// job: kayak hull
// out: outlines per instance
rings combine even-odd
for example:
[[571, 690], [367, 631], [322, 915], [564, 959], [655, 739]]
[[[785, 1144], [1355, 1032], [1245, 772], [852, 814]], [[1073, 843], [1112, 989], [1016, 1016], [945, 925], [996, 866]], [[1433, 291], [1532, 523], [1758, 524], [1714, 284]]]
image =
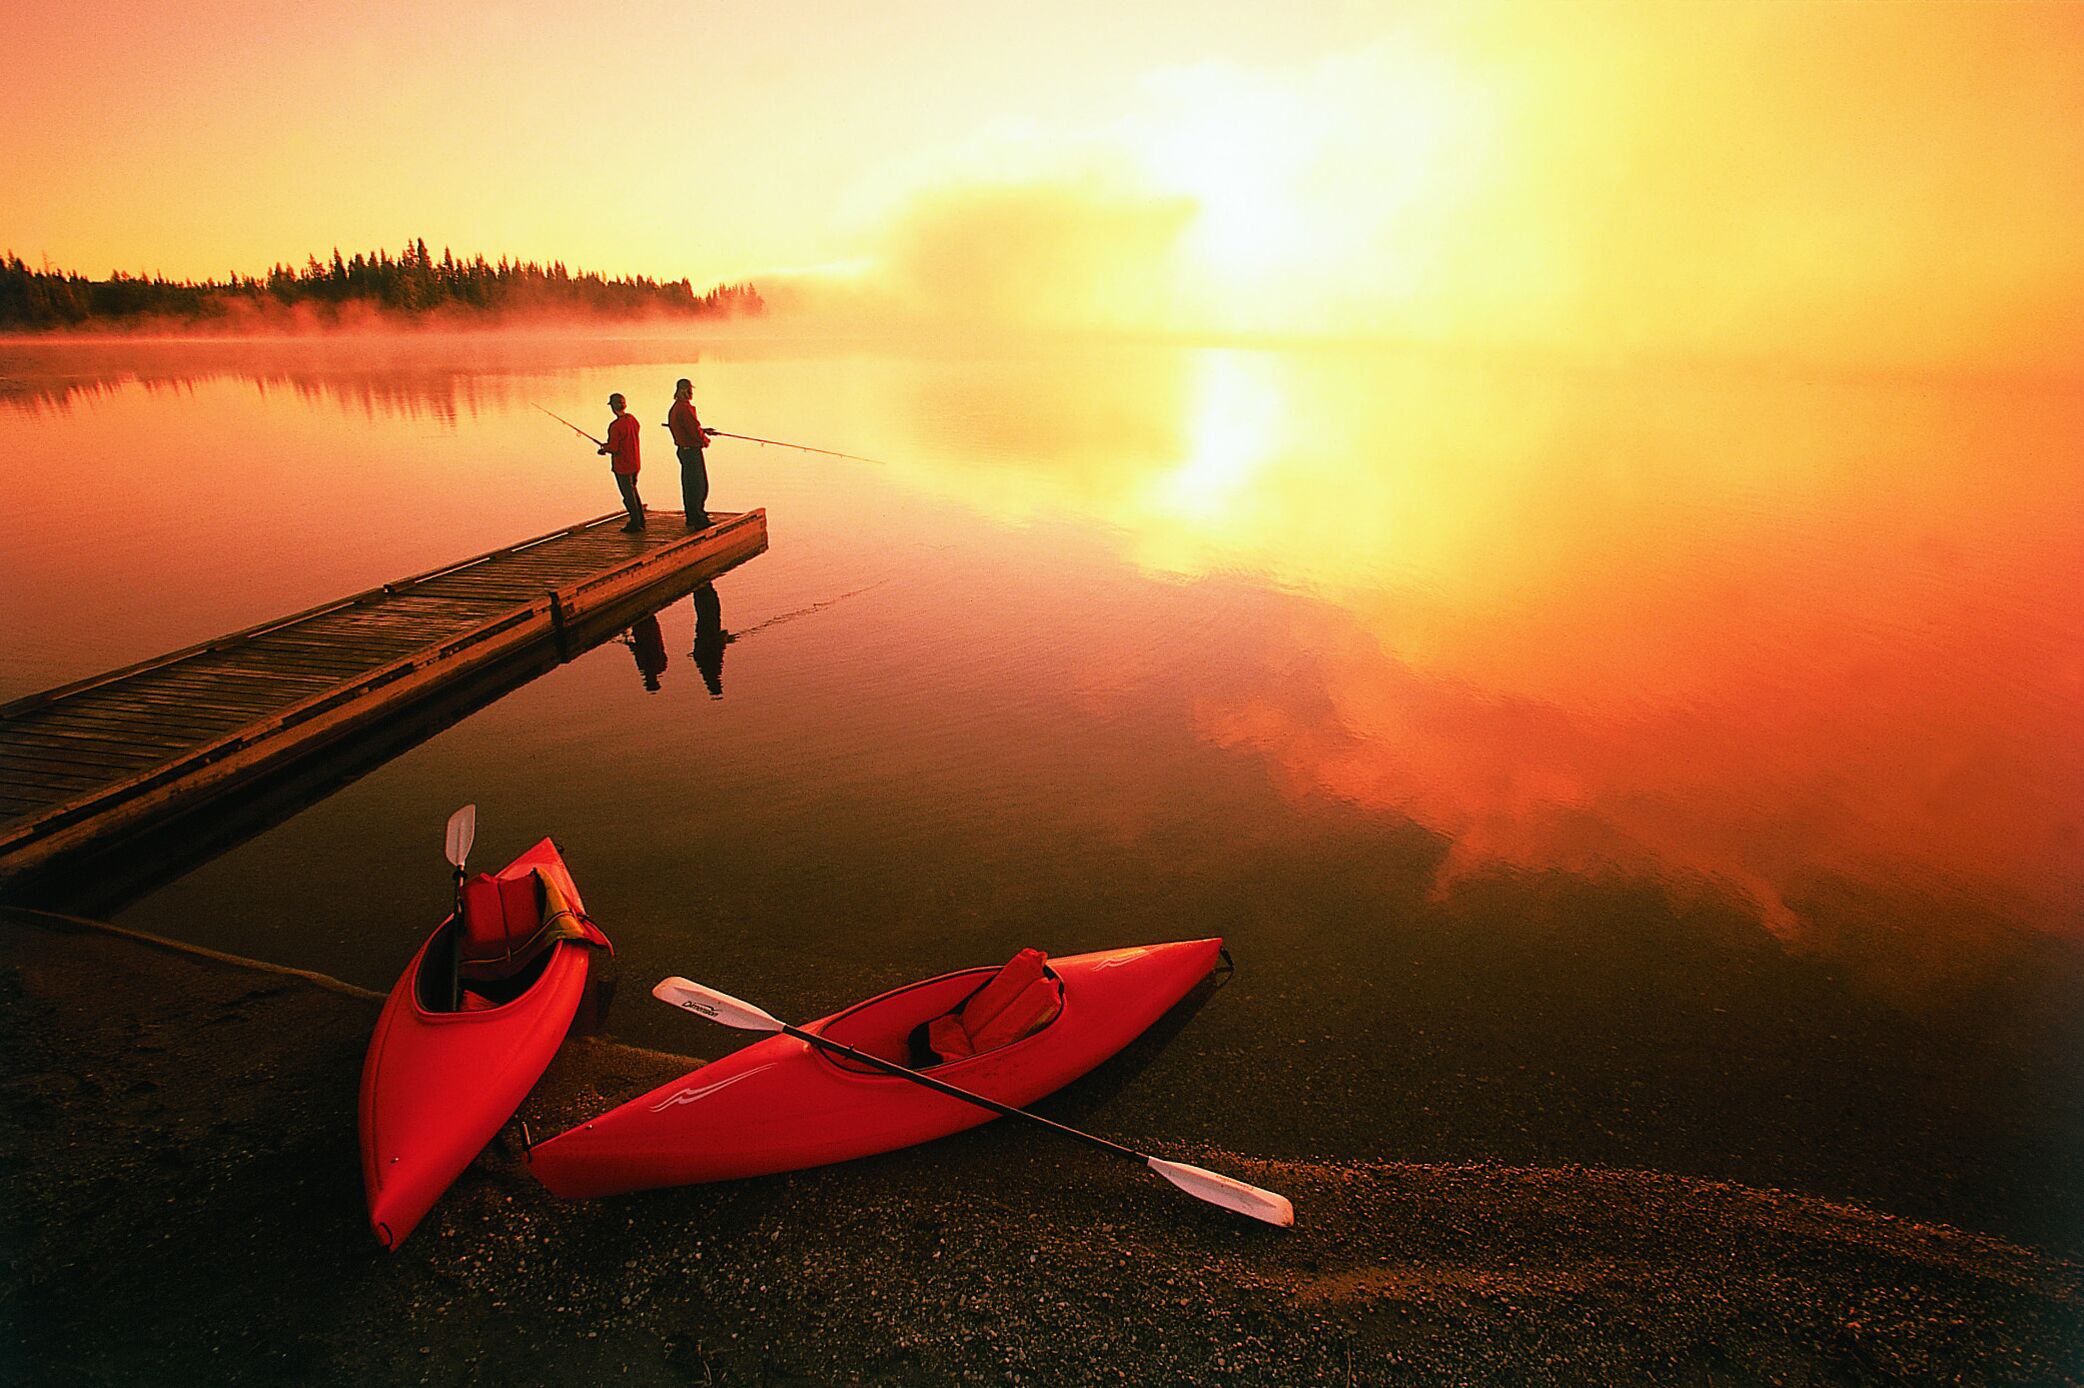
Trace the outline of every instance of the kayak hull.
[[[359, 1101], [360, 1145], [369, 1219], [379, 1242], [394, 1250], [514, 1113], [549, 1064], [576, 1014], [589, 975], [591, 948], [567, 941], [553, 943], [548, 961], [524, 994], [501, 1006], [475, 1011], [430, 1011], [419, 996], [419, 980], [433, 949], [449, 949], [453, 917], [429, 936], [387, 998], [366, 1055]], [[546, 838], [505, 870], [540, 868], [555, 878], [576, 912], [584, 909], [555, 846]]]
[[[997, 1115], [980, 1107], [835, 1057], [792, 1036], [772, 1035], [532, 1148], [530, 1168], [550, 1191], [565, 1198], [589, 1198], [649, 1188], [744, 1178], [845, 1161], [932, 1140], [988, 1122]], [[1113, 950], [1052, 960], [1050, 968], [1063, 982], [1064, 1006], [1056, 1020], [1034, 1035], [984, 1054], [934, 1067], [932, 1076], [1006, 1105], [1023, 1107], [1083, 1075], [1119, 1051], [1183, 998], [1216, 965], [1220, 938]], [[911, 1027], [951, 1009], [995, 972], [985, 967], [942, 976], [881, 995], [803, 1028], [902, 1064]]]

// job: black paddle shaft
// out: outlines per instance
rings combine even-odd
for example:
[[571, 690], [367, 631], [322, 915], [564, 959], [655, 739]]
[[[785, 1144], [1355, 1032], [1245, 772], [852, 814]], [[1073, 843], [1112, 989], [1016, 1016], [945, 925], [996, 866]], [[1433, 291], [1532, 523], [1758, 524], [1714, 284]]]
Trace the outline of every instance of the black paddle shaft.
[[1150, 1160], [1143, 1154], [1108, 1140], [955, 1086], [910, 1068], [784, 1023], [781, 1031], [814, 1046], [889, 1074], [905, 1078], [941, 1093], [1004, 1116], [1022, 1119], [1044, 1126], [1094, 1147], [1142, 1163]]
[[452, 918], [450, 945], [450, 973], [447, 990], [450, 1011], [454, 1012], [462, 1010], [463, 984], [460, 973], [463, 958], [465, 930], [464, 921], [464, 886], [467, 871], [460, 863], [454, 868], [454, 906]]

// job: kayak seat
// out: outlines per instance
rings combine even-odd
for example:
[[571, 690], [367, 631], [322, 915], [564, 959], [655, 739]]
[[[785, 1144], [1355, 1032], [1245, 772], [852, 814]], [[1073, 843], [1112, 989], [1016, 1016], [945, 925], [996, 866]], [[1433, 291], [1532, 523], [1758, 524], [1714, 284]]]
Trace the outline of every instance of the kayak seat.
[[911, 1050], [915, 1066], [923, 1067], [964, 1059], [1009, 1045], [1041, 1030], [1056, 1018], [1062, 1008], [1062, 982], [1047, 969], [1045, 953], [1031, 948], [1022, 950], [952, 1012], [930, 1019], [911, 1034]]

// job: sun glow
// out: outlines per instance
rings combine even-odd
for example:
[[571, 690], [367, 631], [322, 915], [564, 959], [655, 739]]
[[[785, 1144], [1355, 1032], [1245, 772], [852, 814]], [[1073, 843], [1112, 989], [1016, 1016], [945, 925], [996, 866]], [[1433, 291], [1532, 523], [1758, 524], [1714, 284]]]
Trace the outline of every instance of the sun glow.
[[1119, 131], [1140, 178], [1159, 198], [1184, 198], [1194, 210], [1177, 249], [1181, 298], [1220, 328], [1261, 326], [1268, 319], [1293, 321], [1298, 311], [1321, 318], [1342, 283], [1406, 293], [1432, 255], [1422, 243], [1457, 196], [1463, 179], [1445, 154], [1452, 145], [1467, 163], [1481, 146], [1477, 108], [1445, 66], [1414, 49], [1382, 47], [1319, 67], [1302, 79], [1214, 65], [1162, 74], [1146, 83], [1150, 104]]
[[1166, 121], [1149, 123], [1135, 133], [1142, 173], [1157, 193], [1190, 198], [1196, 213], [1186, 232], [1186, 248], [1195, 259], [1195, 268], [1234, 283], [1261, 276], [1308, 253], [1312, 230], [1298, 199], [1297, 174], [1308, 157], [1312, 133], [1295, 106], [1265, 89], [1237, 89], [1237, 84], [1202, 73], [1193, 81], [1167, 85], [1197, 88], [1197, 92], [1176, 91], [1177, 106]]
[[[2084, 278], [2073, 250], [2079, 107], [2075, 40], [2051, 9], [1861, 8], [1692, 8], [1467, 6], [1388, 18], [1372, 40], [1303, 60], [1208, 59], [1145, 71], [1073, 114], [995, 121], [937, 155], [893, 166], [881, 274], [863, 279], [873, 318], [969, 328], [1320, 338], [1567, 353], [1607, 361], [1697, 354], [1755, 360], [1924, 364], [1993, 359], [2067, 368], [2075, 361]], [[1799, 83], [1765, 81], [1790, 63]]]
[[1178, 468], [1153, 479], [1153, 509], [1201, 522], [1229, 519], [1248, 484], [1272, 462], [1285, 402], [1263, 356], [1232, 349], [1200, 353], [1188, 430], [1189, 456]]

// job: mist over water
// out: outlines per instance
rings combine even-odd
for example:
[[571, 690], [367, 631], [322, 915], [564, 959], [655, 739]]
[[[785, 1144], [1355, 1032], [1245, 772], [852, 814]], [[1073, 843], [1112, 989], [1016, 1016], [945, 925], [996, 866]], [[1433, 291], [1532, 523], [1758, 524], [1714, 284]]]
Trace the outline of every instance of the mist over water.
[[[728, 641], [715, 670], [697, 664], [689, 602], [662, 611], [663, 673], [640, 640], [585, 654], [127, 910], [123, 922], [384, 987], [444, 907], [439, 826], [456, 803], [479, 803], [482, 866], [555, 834], [633, 986], [679, 972], [806, 1017], [899, 982], [1039, 944], [1053, 952], [1224, 932], [1241, 958], [1239, 978], [1139, 1077], [1191, 1118], [1221, 1108], [1215, 1072], [1279, 1095], [1233, 1140], [1273, 1152], [1642, 1164], [1814, 1188], [2066, 1240], [2078, 1230], [2080, 918], [2079, 622], [2065, 596], [2084, 557], [2084, 397], [1971, 373], [1801, 375], [1672, 364], [1650, 373], [1527, 353], [1192, 348], [1078, 339], [811, 340], [775, 329], [734, 339], [375, 338], [316, 344], [0, 345], [0, 437], [13, 542], [0, 584], [0, 698], [21, 694], [615, 509], [604, 465], [532, 405], [594, 428], [621, 390], [646, 426], [646, 499], [678, 504], [662, 418], [675, 376], [692, 375], [707, 424], [884, 459], [871, 466], [722, 441], [712, 452], [713, 508], [768, 507], [773, 549], [716, 585]], [[627, 988], [607, 1027], [632, 1041], [712, 1055], [727, 1046]]]

